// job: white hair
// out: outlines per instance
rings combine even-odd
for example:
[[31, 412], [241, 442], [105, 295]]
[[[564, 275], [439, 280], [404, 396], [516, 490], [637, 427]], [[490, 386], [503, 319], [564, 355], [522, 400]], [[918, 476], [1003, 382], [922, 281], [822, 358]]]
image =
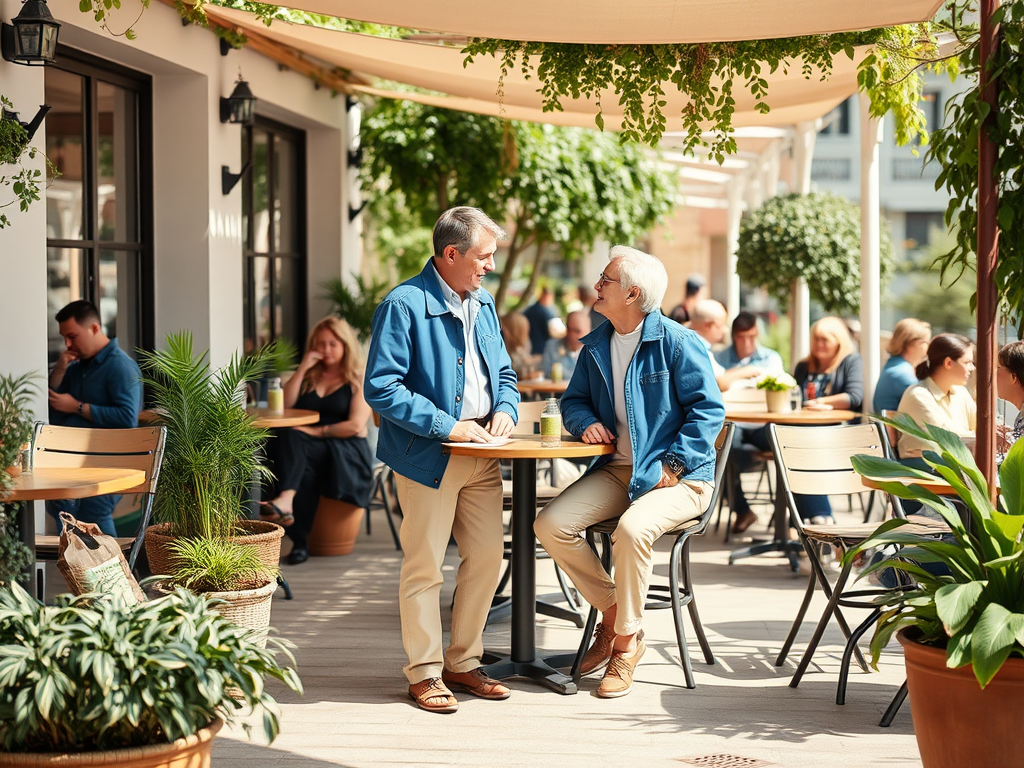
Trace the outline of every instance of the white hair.
[[639, 289], [641, 300], [641, 309], [645, 315], [657, 311], [660, 307], [668, 286], [668, 278], [666, 270], [661, 261], [654, 256], [628, 246], [616, 245], [609, 250], [609, 261], [619, 259], [619, 277], [622, 290], [627, 292], [634, 287]]
[[693, 322], [703, 323], [715, 320], [725, 323], [727, 320], [727, 312], [724, 306], [719, 302], [713, 299], [705, 299], [696, 303], [692, 311], [691, 318]]

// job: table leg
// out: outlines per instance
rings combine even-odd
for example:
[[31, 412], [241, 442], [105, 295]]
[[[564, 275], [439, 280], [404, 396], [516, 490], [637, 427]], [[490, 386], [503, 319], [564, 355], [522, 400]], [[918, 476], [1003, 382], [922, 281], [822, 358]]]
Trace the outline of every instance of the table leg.
[[489, 676], [499, 679], [515, 676], [525, 677], [563, 694], [573, 694], [578, 691], [572, 678], [557, 671], [543, 660], [536, 658], [535, 630], [536, 626], [536, 542], [533, 527], [536, 511], [536, 458], [513, 459], [512, 548], [511, 555], [512, 577], [512, 605], [511, 656], [485, 666], [485, 671]]
[[788, 539], [788, 509], [786, 501], [786, 497], [781, 488], [776, 488], [776, 492], [774, 508], [774, 532], [772, 541], [756, 544], [736, 550], [730, 554], [729, 562], [731, 566], [735, 561], [769, 552], [782, 552], [786, 554], [794, 571], [798, 570], [797, 553], [802, 550], [802, 546], [797, 542]]
[[33, 556], [23, 572], [23, 582], [31, 593], [35, 593], [35, 585], [32, 583], [35, 577], [36, 560], [35, 555], [35, 521], [33, 505], [31, 502], [23, 501], [18, 503], [16, 516], [20, 540], [31, 551]]

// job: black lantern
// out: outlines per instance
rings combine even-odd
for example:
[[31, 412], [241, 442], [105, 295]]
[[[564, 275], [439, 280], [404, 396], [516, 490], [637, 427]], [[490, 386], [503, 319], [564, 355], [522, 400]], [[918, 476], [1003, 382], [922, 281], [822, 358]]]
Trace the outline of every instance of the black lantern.
[[3, 58], [18, 64], [27, 65], [42, 65], [54, 63], [60, 25], [53, 17], [48, 8], [45, 0], [25, 0], [21, 12], [12, 21], [12, 25], [3, 24], [0, 42]]
[[255, 108], [257, 100], [252, 93], [248, 83], [239, 76], [238, 80], [229, 98], [221, 97], [220, 106], [220, 119], [223, 124], [227, 122], [246, 125], [254, 124]]

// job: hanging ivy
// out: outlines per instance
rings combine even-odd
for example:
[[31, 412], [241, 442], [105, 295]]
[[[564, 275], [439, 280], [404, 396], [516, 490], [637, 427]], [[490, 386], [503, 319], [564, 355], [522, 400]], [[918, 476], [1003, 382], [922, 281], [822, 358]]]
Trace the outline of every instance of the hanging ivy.
[[[13, 103], [0, 94], [0, 187], [10, 187], [14, 194], [14, 199], [6, 202], [0, 202], [0, 230], [12, 224], [7, 215], [2, 210], [17, 203], [22, 211], [26, 211], [31, 203], [40, 199], [42, 184], [44, 180], [42, 171], [25, 167], [23, 163], [27, 160], [34, 160], [38, 151], [35, 147], [30, 146], [27, 133], [20, 123], [5, 114], [8, 110], [13, 112]], [[14, 171], [7, 171], [8, 166], [14, 166]]]
[[643, 45], [610, 45], [545, 43], [491, 39], [472, 39], [465, 48], [467, 65], [485, 54], [499, 57], [501, 72], [497, 90], [500, 97], [507, 74], [518, 68], [527, 79], [536, 78], [545, 111], [562, 111], [562, 98], [588, 98], [598, 104], [597, 125], [603, 128], [601, 93], [607, 90], [616, 93], [623, 112], [621, 140], [657, 145], [667, 126], [665, 88], [674, 87], [688, 100], [680, 115], [687, 150], [706, 145], [719, 163], [736, 150], [732, 124], [738, 88], [746, 89], [755, 100], [755, 109], [765, 115], [770, 111], [769, 83], [765, 74], [796, 69], [806, 78], [828, 79], [836, 56], [855, 57], [857, 46], [874, 46], [858, 66], [858, 84], [872, 96], [872, 113], [893, 112], [898, 142], [906, 143], [924, 132], [924, 117], [919, 107], [923, 81], [917, 68], [921, 61], [933, 62], [938, 58], [935, 34], [946, 26], [932, 23], [836, 34], [735, 42]]
[[[996, 174], [1000, 197], [998, 211], [999, 239], [998, 261], [994, 278], [1002, 309], [1017, 326], [1019, 334], [1024, 334], [1024, 167], [1024, 61], [1021, 56], [1024, 39], [1024, 2], [1012, 0], [996, 11], [992, 22], [1001, 24], [1001, 36], [994, 55], [991, 74], [999, 83], [997, 112], [987, 131], [997, 148]], [[950, 198], [945, 214], [946, 225], [955, 225], [955, 245], [937, 260], [944, 278], [974, 277], [977, 241], [978, 149], [982, 122], [991, 109], [983, 99], [979, 84], [980, 69], [979, 32], [977, 25], [962, 23], [964, 17], [971, 18], [976, 12], [976, 3], [953, 3], [952, 8], [957, 36], [964, 46], [963, 73], [974, 85], [957, 100], [947, 103], [943, 127], [934, 132], [927, 159], [937, 161], [942, 168], [936, 180], [936, 189], [945, 188]]]

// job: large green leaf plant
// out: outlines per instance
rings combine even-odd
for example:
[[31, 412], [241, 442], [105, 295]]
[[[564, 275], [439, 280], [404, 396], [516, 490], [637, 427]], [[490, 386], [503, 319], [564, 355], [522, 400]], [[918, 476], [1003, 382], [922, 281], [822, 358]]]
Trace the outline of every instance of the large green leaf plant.
[[[904, 413], [882, 420], [905, 433], [931, 442], [936, 449], [923, 452], [924, 462], [949, 483], [969, 512], [969, 528], [956, 510], [940, 496], [917, 485], [898, 482], [896, 478], [936, 479], [934, 475], [889, 460], [866, 456], [853, 456], [852, 465], [861, 474], [886, 480], [881, 489], [901, 498], [918, 500], [941, 516], [951, 529], [952, 541], [905, 532], [907, 520], [893, 519], [882, 524], [869, 539], [846, 555], [849, 560], [862, 550], [893, 545], [901, 547], [898, 556], [870, 565], [861, 575], [889, 567], [911, 576], [914, 585], [890, 591], [876, 601], [883, 609], [870, 645], [874, 664], [896, 630], [914, 628], [921, 643], [946, 648], [947, 667], [958, 668], [970, 664], [980, 685], [985, 688], [1010, 656], [1024, 656], [1024, 545], [1021, 540], [1024, 527], [1024, 440], [1015, 443], [1000, 468], [1000, 492], [997, 506], [991, 502], [987, 483], [969, 451], [955, 433], [932, 425], [920, 425]], [[935, 575], [922, 567], [921, 563], [940, 563], [948, 567], [949, 575]]]

